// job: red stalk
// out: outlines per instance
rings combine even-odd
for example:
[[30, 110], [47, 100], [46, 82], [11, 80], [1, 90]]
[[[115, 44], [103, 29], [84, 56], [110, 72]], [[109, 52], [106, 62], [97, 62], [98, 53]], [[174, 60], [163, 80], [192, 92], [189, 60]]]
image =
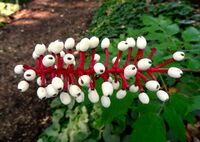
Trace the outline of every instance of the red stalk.
[[80, 56], [80, 59], [78, 67], [78, 69], [83, 70], [84, 70], [84, 65], [86, 52], [79, 51], [81, 52], [79, 52]]
[[135, 82], [136, 86], [139, 86], [140, 92], [143, 92], [144, 90], [139, 76], [136, 76], [136, 81]]
[[[57, 69], [60, 70], [62, 69], [62, 60], [59, 53], [58, 55], [57, 53]], [[58, 77], [60, 78], [61, 77], [61, 73], [58, 73]]]
[[148, 73], [147, 71], [148, 75], [153, 79], [151, 80], [157, 80], [153, 73], [148, 71]]
[[95, 63], [94, 56], [95, 58], [96, 48], [93, 48], [92, 51], [91, 59], [89, 69], [93, 68], [93, 67]]
[[112, 67], [112, 68], [116, 68], [118, 64], [120, 58], [122, 54], [122, 51], [119, 51], [116, 59]]
[[105, 67], [107, 71], [109, 60], [109, 55], [108, 48], [106, 48], [104, 49], [106, 58], [104, 66], [105, 66]]
[[148, 58], [151, 59], [152, 59], [152, 58], [156, 51], [156, 48], [152, 48], [151, 51], [151, 52]]
[[70, 84], [74, 85], [74, 78], [72, 74], [69, 74], [70, 80]]
[[64, 78], [64, 90], [67, 91], [68, 89], [68, 78], [66, 74], [63, 74]]
[[140, 54], [141, 50], [139, 48], [138, 51], [134, 59], [132, 64], [134, 64], [135, 65], [137, 61], [140, 56]]
[[129, 87], [128, 83], [123, 74], [121, 73], [119, 73], [120, 78], [121, 76], [122, 82], [122, 90], [128, 89]]
[[155, 72], [164, 72], [164, 73], [168, 72], [168, 69], [160, 68], [151, 68], [146, 71]]
[[160, 68], [165, 66], [169, 64], [170, 63], [176, 61], [172, 58], [169, 59], [163, 63], [154, 67], [155, 68]]
[[139, 72], [137, 72], [136, 76], [141, 77], [145, 82], [149, 81], [149, 79], [141, 73]]
[[131, 46], [128, 50], [128, 55], [125, 63], [123, 67], [125, 68], [129, 63], [131, 58], [132, 52], [132, 48]]
[[143, 57], [144, 50], [142, 49], [138, 49], [141, 50], [139, 56], [140, 58], [138, 59], [142, 59]]

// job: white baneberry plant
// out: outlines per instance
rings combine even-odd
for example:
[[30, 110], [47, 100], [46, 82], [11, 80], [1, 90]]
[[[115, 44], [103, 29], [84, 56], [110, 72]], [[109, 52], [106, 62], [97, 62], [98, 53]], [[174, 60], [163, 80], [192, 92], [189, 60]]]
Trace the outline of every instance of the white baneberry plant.
[[[127, 94], [127, 90], [133, 93], [139, 92], [138, 98], [141, 103], [148, 104], [150, 100], [146, 92], [145, 94], [145, 89], [156, 92], [157, 98], [164, 102], [168, 100], [169, 96], [161, 87], [154, 74], [158, 72], [166, 73], [173, 78], [180, 78], [183, 73], [178, 67], [163, 68], [163, 67], [174, 61], [183, 61], [185, 54], [180, 51], [175, 52], [172, 57], [163, 63], [155, 66], [152, 65], [152, 58], [156, 50], [155, 48], [152, 49], [148, 57], [143, 57], [144, 50], [147, 46], [147, 40], [142, 36], [135, 41], [134, 38], [130, 37], [125, 40], [118, 43], [118, 55], [112, 59], [112, 67], [108, 68], [109, 62], [109, 51], [110, 41], [107, 37], [103, 39], [100, 45], [105, 53], [105, 62], [100, 64], [100, 55], [96, 54], [96, 49], [99, 44], [99, 38], [95, 37], [88, 38], [84, 38], [76, 44], [74, 38], [69, 38], [64, 42], [57, 40], [49, 44], [48, 48], [43, 44], [37, 44], [33, 53], [33, 57], [37, 62], [36, 67], [31, 67], [27, 65], [18, 65], [14, 68], [15, 74], [24, 74], [24, 80], [20, 81], [17, 88], [22, 92], [28, 91], [29, 83], [37, 78], [37, 83], [39, 87], [37, 91], [37, 96], [41, 99], [54, 97], [59, 95], [61, 101], [65, 106], [71, 103], [73, 99], [78, 103], [83, 102], [86, 96], [92, 103], [96, 103], [100, 101], [103, 107], [108, 108], [111, 104], [110, 96], [113, 95], [114, 90], [117, 90], [116, 97], [118, 99], [123, 99]], [[95, 81], [95, 75], [99, 76], [104, 80], [101, 86], [102, 92], [102, 96], [96, 89]], [[86, 60], [86, 54], [88, 50], [91, 50], [91, 57], [89, 66], [86, 70], [85, 64]], [[120, 58], [125, 51], [128, 51], [126, 60], [124, 64], [120, 66]], [[137, 48], [137, 53], [135, 57], [132, 57], [132, 51]], [[88, 93], [86, 94], [83, 92], [82, 87], [88, 87]], [[73, 52], [78, 50], [79, 56], [75, 58]], [[129, 84], [128, 80], [135, 79], [134, 84]]]

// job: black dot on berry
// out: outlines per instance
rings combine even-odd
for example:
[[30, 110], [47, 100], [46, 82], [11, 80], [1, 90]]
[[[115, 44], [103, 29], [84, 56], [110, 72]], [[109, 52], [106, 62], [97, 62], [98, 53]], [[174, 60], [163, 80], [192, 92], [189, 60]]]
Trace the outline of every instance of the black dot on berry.
[[132, 67], [132, 70], [135, 70], [135, 67]]
[[78, 93], [77, 96], [80, 96], [81, 94], [82, 93]]
[[105, 70], [100, 70], [101, 73], [105, 72], [103, 71]]
[[72, 60], [72, 58], [70, 57], [66, 58], [69, 60]]
[[52, 60], [54, 58], [52, 57], [48, 57], [48, 59]]
[[147, 63], [152, 64], [152, 62], [150, 61]]
[[58, 88], [58, 91], [61, 91], [62, 89], [63, 88]]
[[158, 84], [156, 88], [159, 89], [160, 87]]
[[184, 53], [181, 53], [181, 56], [184, 56]]
[[80, 82], [81, 80], [81, 84], [84, 84], [84, 82], [81, 78]]
[[25, 75], [28, 77], [29, 77], [32, 75], [30, 74]]

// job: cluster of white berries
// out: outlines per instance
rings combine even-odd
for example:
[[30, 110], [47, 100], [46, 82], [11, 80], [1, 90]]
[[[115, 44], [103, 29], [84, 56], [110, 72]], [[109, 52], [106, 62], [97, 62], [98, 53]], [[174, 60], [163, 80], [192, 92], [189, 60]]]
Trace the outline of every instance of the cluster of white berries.
[[[147, 44], [146, 39], [142, 36], [138, 37], [136, 41], [132, 38], [128, 38], [124, 41], [119, 42], [117, 47], [119, 52], [118, 56], [113, 58], [112, 61], [113, 67], [110, 69], [106, 68], [105, 64], [99, 62], [100, 60], [100, 56], [94, 53], [93, 58], [94, 64], [92, 64], [92, 68], [87, 70], [83, 67], [85, 61], [81, 61], [82, 57], [80, 58], [78, 66], [75, 70], [74, 66], [76, 65], [76, 60], [73, 54], [73, 50], [75, 49], [83, 55], [90, 49], [95, 51], [95, 49], [99, 44], [99, 40], [97, 37], [87, 38], [83, 38], [80, 42], [75, 45], [75, 40], [72, 38], [67, 38], [64, 44], [62, 41], [57, 40], [49, 44], [48, 48], [43, 44], [37, 44], [34, 51], [32, 55], [33, 57], [38, 63], [36, 68], [29, 67], [21, 65], [15, 66], [14, 70], [16, 74], [23, 74], [25, 80], [20, 81], [18, 85], [18, 89], [22, 92], [28, 90], [30, 81], [32, 81], [37, 78], [37, 84], [40, 86], [37, 91], [37, 96], [41, 99], [54, 97], [60, 94], [60, 99], [63, 104], [67, 105], [71, 103], [73, 99], [80, 103], [84, 101], [85, 97], [85, 93], [80, 89], [83, 87], [88, 87], [87, 95], [89, 100], [93, 103], [101, 102], [102, 106], [106, 108], [111, 105], [110, 97], [116, 89], [116, 99], [123, 99], [127, 94], [126, 89], [133, 93], [140, 92], [138, 97], [141, 103], [145, 104], [149, 104], [149, 97], [144, 91], [140, 83], [136, 82], [134, 84], [127, 87], [125, 81], [131, 79], [140, 77], [145, 79], [145, 76], [140, 74], [147, 71], [154, 72], [160, 72], [159, 68], [152, 67], [152, 63], [151, 58], [142, 58], [138, 56], [137, 63], [128, 64], [122, 68], [120, 68], [120, 53], [128, 49], [132, 48], [137, 47], [138, 51], [142, 51], [146, 48]], [[162, 90], [161, 91], [161, 87], [157, 80], [153, 79], [150, 80], [146, 79], [145, 82], [145, 86], [148, 90], [152, 91], [156, 91], [157, 96], [160, 100], [164, 102], [169, 99], [168, 93]], [[90, 84], [94, 85], [95, 81], [93, 78], [94, 74], [101, 76], [104, 80], [101, 86], [102, 94], [101, 96], [99, 92]], [[170, 77], [175, 78], [180, 78], [183, 73], [181, 70], [175, 67], [170, 67], [166, 72]], [[174, 53], [171, 59], [173, 61], [180, 61], [184, 59], [184, 53], [180, 51]], [[100, 45], [102, 49], [107, 50], [110, 45], [110, 41], [108, 38], [104, 38]], [[46, 74], [49, 74], [51, 77], [50, 82], [46, 79]], [[118, 75], [121, 79], [121, 90], [120, 87], [120, 82], [117, 78]], [[78, 76], [76, 85], [73, 79]], [[116, 75], [114, 80], [109, 74], [110, 74]], [[46, 54], [48, 50], [50, 54]]]

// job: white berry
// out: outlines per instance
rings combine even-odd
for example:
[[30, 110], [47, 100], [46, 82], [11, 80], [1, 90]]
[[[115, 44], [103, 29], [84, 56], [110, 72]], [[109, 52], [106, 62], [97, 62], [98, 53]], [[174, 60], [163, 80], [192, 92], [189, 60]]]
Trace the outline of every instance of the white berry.
[[46, 88], [47, 94], [47, 98], [50, 98], [56, 96], [58, 94], [58, 90], [56, 90], [52, 84], [49, 84]]
[[94, 68], [95, 73], [98, 74], [103, 74], [105, 71], [105, 66], [101, 63], [96, 63], [93, 68]]
[[75, 45], [75, 40], [72, 38], [67, 38], [65, 42], [65, 48], [68, 49], [73, 49], [73, 48]]
[[79, 77], [78, 82], [81, 86], [89, 86], [90, 82], [90, 80], [91, 80], [89, 75], [83, 75]]
[[134, 85], [134, 84], [130, 86], [129, 89], [130, 92], [135, 93], [139, 90], [139, 87]]
[[80, 96], [82, 91], [81, 90], [77, 85], [70, 85], [69, 90], [70, 95], [74, 97]]
[[111, 96], [113, 93], [113, 87], [111, 83], [107, 81], [105, 82], [103, 82], [102, 85], [102, 91], [104, 96]]
[[81, 90], [81, 93], [76, 97], [76, 101], [79, 103], [83, 102], [85, 97], [83, 92]]
[[146, 82], [145, 86], [148, 90], [153, 91], [158, 91], [160, 88], [160, 84], [155, 80], [151, 80], [147, 82]]
[[138, 97], [141, 103], [146, 104], [150, 103], [149, 102], [149, 98], [147, 94], [143, 92], [141, 93], [140, 93]]
[[37, 44], [35, 47], [35, 51], [34, 49], [35, 54], [39, 55], [37, 56], [43, 55], [44, 55], [44, 54], [46, 51], [46, 46], [43, 44]]
[[183, 60], [185, 56], [184, 52], [178, 51], [173, 54], [173, 59], [176, 61], [182, 61]]
[[124, 76], [127, 80], [128, 79], [131, 77], [135, 76], [137, 72], [137, 67], [136, 69], [135, 65], [129, 65], [125, 67], [124, 72]]
[[106, 108], [110, 107], [111, 102], [109, 97], [105, 96], [102, 96], [101, 98], [101, 102], [102, 106]]
[[35, 79], [36, 78], [36, 74], [34, 70], [30, 69], [26, 71], [25, 70], [24, 77], [27, 81], [31, 81]]
[[112, 80], [111, 82], [112, 82], [113, 89], [116, 90], [118, 89], [120, 85], [119, 81]]
[[54, 54], [59, 54], [63, 49], [64, 47], [64, 43], [61, 41], [57, 40], [55, 41], [50, 43], [48, 47], [48, 51], [51, 52], [56, 53]]
[[25, 71], [23, 71], [23, 68], [24, 70], [23, 65], [16, 65], [14, 69], [14, 72], [17, 74], [21, 74]]
[[104, 38], [101, 43], [101, 48], [104, 49], [109, 47], [110, 45], [110, 40], [108, 38]]
[[73, 54], [68, 53], [63, 57], [65, 58], [63, 58], [65, 63], [68, 64], [73, 64], [75, 60], [75, 58]]
[[37, 95], [39, 99], [42, 99], [47, 97], [47, 92], [45, 88], [43, 87], [39, 87], [37, 90]]
[[55, 89], [59, 91], [61, 91], [63, 89], [64, 85], [64, 84], [61, 78], [57, 77], [54, 77], [52, 80], [52, 84]]
[[40, 57], [38, 56], [40, 55], [37, 55], [34, 51], [32, 54], [33, 59], [35, 60]]
[[123, 51], [127, 50], [128, 48], [128, 43], [125, 41], [121, 41], [120, 43], [119, 41], [117, 48], [118, 46], [118, 50]]
[[55, 63], [55, 59], [54, 56], [50, 55], [46, 55], [46, 57], [45, 55], [42, 61], [42, 62], [45, 67], [49, 67], [53, 65]]
[[80, 43], [79, 50], [83, 52], [87, 51], [90, 46], [90, 40], [87, 38], [83, 38]]
[[67, 105], [71, 103], [71, 98], [69, 94], [65, 92], [61, 92], [63, 93], [60, 93], [60, 98], [61, 102], [65, 105]]
[[99, 42], [99, 38], [94, 36], [90, 38], [90, 48], [96, 48], [98, 46]]
[[100, 55], [99, 54], [95, 54], [94, 59], [97, 63], [100, 59]]
[[130, 37], [131, 38], [127, 38], [126, 41], [128, 45], [128, 47], [134, 48], [133, 47], [135, 46], [135, 42], [134, 38]]
[[126, 90], [121, 90], [123, 89], [119, 90], [118, 91], [116, 95], [117, 99], [123, 99], [126, 95]]
[[169, 99], [169, 95], [167, 94], [168, 93], [162, 90], [158, 90], [160, 91], [156, 91], [158, 92], [156, 93], [159, 100], [163, 101], [164, 102], [168, 100]]
[[89, 100], [93, 103], [97, 103], [99, 100], [99, 96], [96, 90], [96, 89], [92, 90], [89, 90], [88, 97]]
[[142, 36], [140, 37], [138, 37], [136, 42], [138, 50], [139, 49], [145, 49], [145, 48], [147, 44], [147, 43], [146, 39]]
[[29, 87], [29, 83], [28, 82], [23, 80], [24, 81], [20, 81], [18, 84], [18, 87], [17, 88], [21, 91], [19, 92], [23, 92], [27, 91]]
[[173, 78], [180, 78], [183, 73], [182, 70], [181, 70], [178, 68], [174, 67], [170, 67], [168, 70], [168, 75]]
[[152, 65], [152, 61], [151, 60], [147, 58], [142, 58], [144, 59], [140, 59], [137, 64], [138, 65], [138, 69], [141, 70], [145, 70], [149, 69]]

